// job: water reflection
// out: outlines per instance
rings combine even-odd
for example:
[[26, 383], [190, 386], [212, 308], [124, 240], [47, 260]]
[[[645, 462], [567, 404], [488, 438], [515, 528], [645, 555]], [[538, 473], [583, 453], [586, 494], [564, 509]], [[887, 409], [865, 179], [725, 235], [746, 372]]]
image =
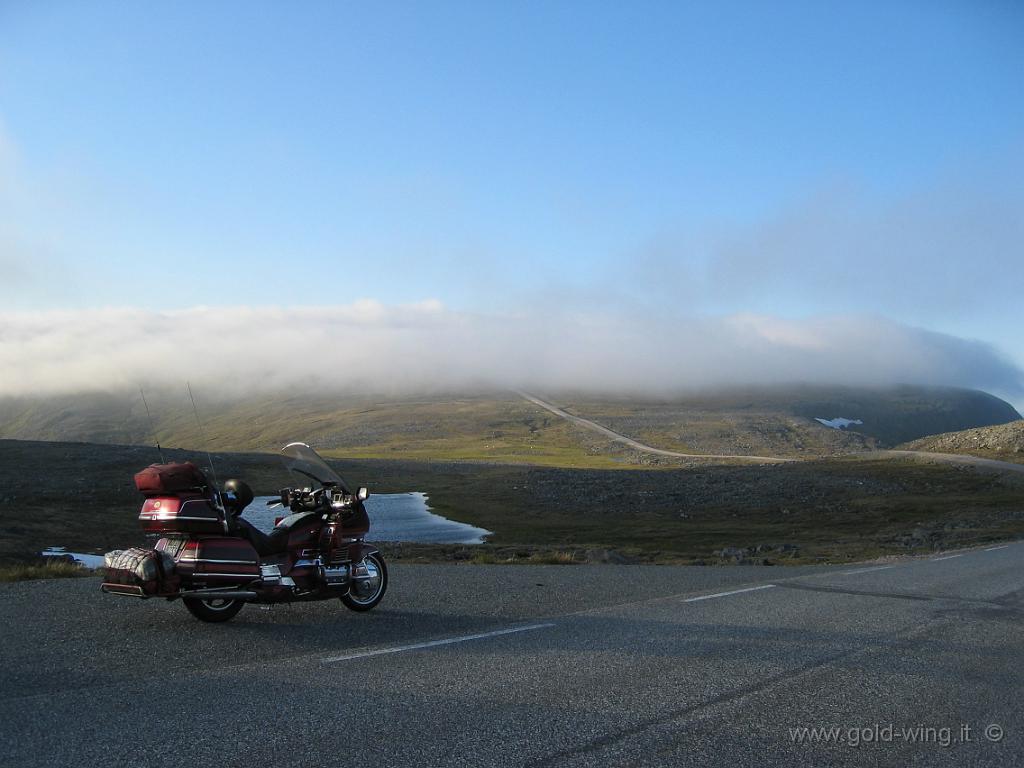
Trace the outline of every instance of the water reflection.
[[[484, 529], [451, 520], [431, 512], [427, 502], [428, 497], [419, 491], [399, 494], [373, 494], [365, 503], [370, 519], [370, 529], [367, 539], [371, 541], [384, 541], [433, 543], [480, 544], [491, 532]], [[274, 501], [276, 497], [265, 496], [256, 498], [242, 515], [265, 533], [273, 528], [275, 519], [286, 513], [282, 508], [268, 509], [265, 504], [269, 501]]]

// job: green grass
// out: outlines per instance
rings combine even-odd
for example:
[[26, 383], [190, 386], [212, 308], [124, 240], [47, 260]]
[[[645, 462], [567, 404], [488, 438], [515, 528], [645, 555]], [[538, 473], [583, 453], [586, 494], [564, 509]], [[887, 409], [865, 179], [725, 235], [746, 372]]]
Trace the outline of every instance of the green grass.
[[502, 556], [490, 551], [482, 551], [473, 555], [468, 562], [472, 564], [503, 564], [507, 565], [526, 564], [576, 565], [588, 562], [585, 553], [579, 553], [572, 551], [538, 551], [527, 554], [518, 553]]
[[544, 448], [534, 451], [514, 451], [488, 445], [477, 448], [466, 444], [447, 446], [440, 444], [416, 449], [397, 448], [392, 451], [380, 449], [356, 449], [351, 451], [327, 450], [321, 453], [326, 457], [339, 460], [352, 459], [373, 459], [392, 460], [396, 459], [429, 462], [464, 462], [523, 465], [576, 469], [587, 468], [594, 469], [627, 470], [642, 467], [641, 463], [600, 455], [588, 455], [573, 449], [562, 449]]
[[28, 563], [0, 566], [0, 582], [12, 582], [43, 579], [78, 578], [96, 575], [96, 571], [84, 567], [76, 563], [71, 563], [64, 560], [50, 559], [50, 561], [39, 563]]

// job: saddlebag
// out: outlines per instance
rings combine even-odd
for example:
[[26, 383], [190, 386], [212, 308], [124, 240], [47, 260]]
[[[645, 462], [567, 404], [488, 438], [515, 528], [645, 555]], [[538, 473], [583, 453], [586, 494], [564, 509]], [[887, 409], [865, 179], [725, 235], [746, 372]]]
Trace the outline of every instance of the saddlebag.
[[104, 560], [106, 575], [105, 584], [136, 588], [146, 595], [165, 594], [176, 591], [179, 579], [175, 573], [175, 565], [173, 557], [167, 552], [142, 548], [133, 548], [125, 550], [116, 550], [106, 554]]
[[209, 482], [203, 472], [192, 462], [153, 464], [134, 475], [136, 488], [146, 496], [171, 495], [180, 493], [201, 491], [209, 486]]

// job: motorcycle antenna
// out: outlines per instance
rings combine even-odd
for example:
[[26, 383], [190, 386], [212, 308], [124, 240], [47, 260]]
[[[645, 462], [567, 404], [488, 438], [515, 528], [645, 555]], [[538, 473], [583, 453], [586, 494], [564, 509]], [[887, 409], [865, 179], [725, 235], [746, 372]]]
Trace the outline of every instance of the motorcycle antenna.
[[147, 415], [152, 437], [154, 438], [160, 458], [162, 464], [166, 463], [158, 437], [156, 432], [155, 427], [148, 404], [145, 397], [143, 388], [140, 385], [140, 393]]
[[207, 456], [209, 465], [215, 488], [219, 486], [211, 455], [208, 449], [208, 443], [202, 423], [200, 419], [193, 394], [189, 382], [186, 382], [188, 393], [192, 404], [193, 410], [199, 430], [201, 439], [203, 443], [207, 447], [205, 451]]

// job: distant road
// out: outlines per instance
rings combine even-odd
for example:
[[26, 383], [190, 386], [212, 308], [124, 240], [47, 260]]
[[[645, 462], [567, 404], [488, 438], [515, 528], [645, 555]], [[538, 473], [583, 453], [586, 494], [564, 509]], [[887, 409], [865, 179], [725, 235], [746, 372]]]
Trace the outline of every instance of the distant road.
[[593, 421], [571, 414], [556, 406], [528, 393], [520, 391], [519, 395], [530, 402], [572, 423], [599, 433], [615, 441], [626, 445], [637, 450], [662, 456], [684, 458], [745, 460], [760, 463], [788, 463], [798, 460], [792, 458], [770, 457], [743, 455], [713, 454], [697, 454], [677, 452], [658, 448], [644, 444], [634, 439], [614, 431]]
[[[898, 450], [882, 450], [875, 453], [884, 457], [901, 458], [914, 458], [952, 464], [968, 465], [976, 468], [1020, 473], [1024, 473], [1024, 464], [1003, 461], [959, 454], [949, 454], [933, 452]], [[862, 454], [869, 457], [874, 454]]]
[[[102, 595], [96, 578], [0, 585], [0, 721], [0, 765], [21, 768], [64, 766], [280, 766], [505, 767], [672, 766], [1023, 766], [1024, 757], [1024, 542], [895, 561], [824, 567], [514, 566], [394, 565], [384, 603], [368, 614], [352, 614], [335, 601], [244, 609], [229, 625], [201, 625], [179, 604]], [[834, 728], [833, 735], [809, 734], [811, 728]]]
[[[574, 424], [601, 434], [615, 441], [644, 452], [671, 457], [688, 458], [743, 460], [760, 463], [788, 463], [808, 460], [794, 458], [720, 454], [697, 454], [676, 452], [649, 446], [588, 419], [571, 414], [560, 408], [529, 393], [518, 391], [519, 395], [528, 401]], [[911, 458], [952, 464], [967, 465], [981, 469], [1024, 473], [1024, 464], [1020, 464], [960, 454], [949, 454], [920, 451], [896, 450], [889, 449], [850, 454], [862, 458]]]

